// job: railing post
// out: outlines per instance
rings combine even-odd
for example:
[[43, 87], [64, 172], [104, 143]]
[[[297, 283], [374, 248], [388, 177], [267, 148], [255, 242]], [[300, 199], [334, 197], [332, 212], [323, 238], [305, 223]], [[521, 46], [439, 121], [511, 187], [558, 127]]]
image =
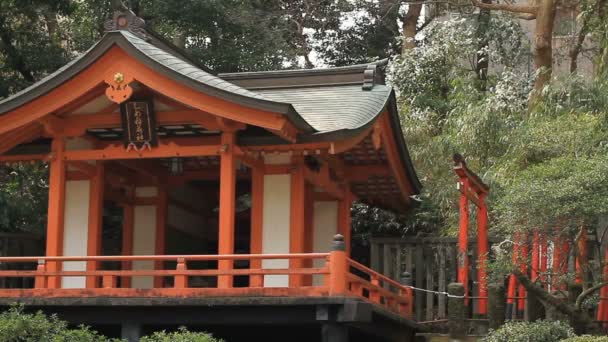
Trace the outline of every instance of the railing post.
[[[174, 288], [186, 288], [188, 284], [187, 285], [188, 282], [187, 275], [181, 274], [176, 274], [174, 280]], [[179, 273], [186, 271], [187, 269], [185, 258], [178, 258], [177, 261], [176, 271]]]
[[102, 278], [102, 284], [103, 288], [116, 288], [117, 284], [117, 281], [115, 276], [113, 275], [104, 275]]
[[505, 318], [506, 310], [506, 293], [505, 289], [504, 284], [500, 283], [492, 283], [488, 285], [488, 312], [487, 312], [489, 323], [489, 329], [493, 330], [497, 329], [504, 324], [506, 317]]
[[408, 300], [406, 303], [401, 302], [399, 305], [399, 312], [403, 314], [407, 317], [412, 317], [413, 313], [413, 309], [414, 293], [413, 289], [411, 288], [412, 284], [412, 277], [410, 273], [406, 271], [401, 274], [400, 281], [401, 284], [407, 287], [400, 290], [400, 295]]
[[346, 277], [348, 267], [345, 249], [344, 238], [341, 234], [336, 234], [333, 239], [333, 243], [329, 258], [329, 295], [345, 295], [347, 288], [347, 281]]
[[35, 275], [35, 288], [38, 289], [42, 289], [47, 287], [47, 280], [46, 275], [43, 274], [46, 272], [46, 264], [45, 260], [41, 259], [42, 260], [38, 260], [38, 264], [36, 270], [39, 275]]
[[465, 338], [467, 334], [466, 315], [465, 296], [465, 287], [460, 283], [450, 283], [448, 286], [448, 329], [450, 338], [459, 339]]
[[[369, 289], [369, 298], [372, 302], [376, 303], [380, 303], [381, 302], [380, 293], [377, 289]], [[376, 274], [372, 274], [371, 276], [370, 283], [376, 287], [380, 287], [380, 282], [377, 275]]]

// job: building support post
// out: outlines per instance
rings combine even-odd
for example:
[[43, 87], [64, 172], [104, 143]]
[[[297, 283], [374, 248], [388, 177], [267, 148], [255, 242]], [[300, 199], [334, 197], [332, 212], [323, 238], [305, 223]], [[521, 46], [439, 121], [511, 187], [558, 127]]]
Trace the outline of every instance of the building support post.
[[[222, 151], [220, 158], [220, 177], [219, 208], [219, 223], [218, 246], [219, 255], [234, 254], [234, 234], [236, 191], [236, 167], [235, 150], [235, 132], [223, 132], [221, 137]], [[218, 288], [231, 288], [233, 285], [233, 277], [229, 275], [220, 275], [218, 278]], [[218, 265], [219, 272], [225, 272], [233, 269], [233, 260], [219, 260]]]
[[487, 209], [485, 201], [486, 197], [485, 193], [481, 193], [479, 197], [482, 206], [478, 208], [477, 218], [478, 230], [477, 228], [478, 236], [478, 271], [477, 278], [478, 276], [479, 296], [480, 297], [478, 304], [478, 313], [484, 317], [487, 313], [487, 299], [483, 298], [488, 296], [487, 283], [487, 274], [486, 270], [487, 266], [488, 248], [487, 217]]
[[[264, 168], [256, 166], [251, 169], [252, 175], [252, 181], [251, 220], [251, 234], [250, 250], [251, 254], [262, 254], [263, 250], [263, 223], [264, 176]], [[263, 275], [252, 275], [250, 278], [250, 287], [263, 287]], [[250, 267], [253, 269], [262, 269], [262, 261], [258, 259], [250, 261]]]
[[[291, 172], [291, 183], [290, 236], [290, 253], [303, 253], [305, 245], [305, 227], [306, 215], [305, 211], [306, 205], [306, 184], [303, 169], [305, 166], [301, 157], [297, 156], [292, 159], [293, 169]], [[296, 274], [292, 274], [289, 278], [289, 287], [298, 287], [302, 285], [302, 275]], [[289, 264], [289, 269], [295, 269], [302, 268], [304, 262], [300, 259], [290, 259]]]
[[348, 188], [345, 192], [345, 196], [339, 201], [338, 214], [338, 233], [343, 235], [346, 249], [346, 255], [350, 257], [351, 251], [351, 208], [353, 200], [353, 195]]
[[[127, 189], [127, 197], [132, 202], [123, 204], [122, 241], [122, 256], [129, 256], [133, 255], [134, 220], [134, 206], [132, 201], [134, 200], [134, 188]], [[131, 277], [126, 276], [121, 278], [121, 288], [131, 288]], [[122, 261], [121, 266], [122, 270], [132, 270], [132, 262], [128, 261]]]
[[[90, 188], [89, 207], [87, 253], [88, 256], [101, 256], [102, 244], [103, 210], [104, 203], [105, 175], [103, 161], [96, 161], [95, 167], [95, 171], [90, 182]], [[86, 276], [86, 288], [96, 288], [98, 284], [98, 277], [92, 276]], [[95, 261], [87, 261], [87, 271], [94, 271], [98, 270], [99, 262]]]
[[[66, 164], [63, 157], [65, 150], [65, 140], [60, 137], [54, 137], [51, 148], [52, 157], [50, 163], [48, 212], [47, 227], [46, 256], [58, 256], [62, 255], [63, 247], [63, 232], [64, 226], [65, 202]], [[61, 288], [61, 277], [53, 276], [49, 276], [47, 284], [48, 288]], [[61, 271], [62, 265], [57, 262], [49, 262], [47, 266], [47, 271], [52, 272]]]
[[[156, 218], [155, 241], [155, 255], [162, 255], [166, 254], [166, 238], [167, 228], [168, 206], [168, 190], [162, 186], [159, 186], [156, 209]], [[162, 288], [164, 284], [164, 277], [155, 277], [154, 282], [154, 288]], [[164, 267], [164, 261], [156, 261], [154, 268], [156, 270], [162, 270]]]
[[460, 214], [458, 244], [458, 265], [457, 280], [464, 288], [465, 297], [468, 293], [468, 237], [469, 211], [468, 200], [466, 195], [469, 190], [469, 181], [465, 178], [461, 178], [461, 183], [462, 189], [459, 202]]
[[[519, 251], [520, 251], [519, 256], [518, 263], [520, 270], [521, 274], [527, 275], [527, 260], [529, 251], [528, 242], [528, 235], [525, 233], [521, 233], [520, 240], [521, 245]], [[524, 318], [526, 301], [527, 292], [524, 286], [520, 282], [518, 289], [517, 312], [517, 318]]]

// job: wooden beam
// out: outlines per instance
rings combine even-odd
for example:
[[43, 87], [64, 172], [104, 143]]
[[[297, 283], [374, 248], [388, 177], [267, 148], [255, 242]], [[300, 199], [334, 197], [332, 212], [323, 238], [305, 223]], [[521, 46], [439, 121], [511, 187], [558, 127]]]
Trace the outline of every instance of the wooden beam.
[[345, 177], [348, 181], [353, 182], [364, 182], [373, 177], [392, 177], [391, 169], [389, 165], [383, 164], [373, 164], [371, 165], [347, 165], [344, 167], [345, 171]]
[[[94, 168], [94, 173], [90, 181], [89, 211], [87, 243], [87, 256], [93, 256], [101, 255], [102, 243], [103, 212], [104, 200], [105, 181], [104, 170], [104, 163], [98, 160], [95, 165], [90, 165]], [[97, 288], [97, 277], [86, 277], [86, 288]], [[87, 271], [94, 271], [98, 269], [98, 262], [94, 261], [88, 261], [86, 267]]]
[[[219, 219], [218, 248], [218, 254], [234, 254], [234, 232], [236, 197], [236, 160], [234, 151], [236, 135], [232, 132], [224, 132], [222, 135], [222, 146], [224, 147], [221, 154], [220, 169]], [[230, 276], [218, 276], [218, 288], [231, 288], [233, 284], [233, 278]], [[220, 260], [218, 263], [218, 269], [222, 271], [233, 269], [233, 262], [230, 260]]]
[[84, 161], [70, 161], [67, 166], [72, 167], [77, 169], [81, 172], [89, 176], [90, 177], [94, 177], [98, 171], [96, 165], [94, 165]]
[[382, 120], [380, 123], [382, 126], [381, 132], [383, 144], [388, 161], [398, 186], [401, 191], [402, 197], [406, 204], [410, 202], [410, 195], [413, 194], [413, 189], [409, 179], [406, 176], [402, 160], [395, 141], [392, 135], [393, 130], [388, 112], [384, 112], [377, 120]]
[[6, 163], [6, 164], [23, 162], [40, 161], [48, 161], [51, 155], [47, 154], [31, 154], [29, 155], [0, 155], [0, 163]]
[[218, 156], [221, 150], [221, 146], [214, 145], [200, 146], [182, 146], [172, 143], [167, 144], [161, 144], [157, 147], [152, 148], [152, 150], [135, 151], [135, 150], [128, 151], [122, 146], [111, 145], [102, 149], [66, 151], [63, 159], [69, 161], [76, 160], [109, 160], [132, 159], [139, 159], [181, 157], [210, 156]]
[[[63, 234], [64, 224], [65, 206], [66, 164], [63, 157], [65, 150], [65, 140], [58, 138], [53, 140], [51, 149], [53, 157], [50, 162], [49, 189], [47, 228], [46, 256], [60, 256], [63, 252]], [[49, 277], [48, 282], [48, 287], [53, 289], [61, 287], [61, 278], [57, 277]], [[57, 262], [49, 262], [47, 265], [47, 271], [53, 272], [61, 270], [61, 264]]]
[[302, 171], [305, 179], [312, 184], [321, 188], [326, 192], [337, 199], [343, 198], [345, 193], [341, 186], [334, 181], [331, 177], [329, 172], [329, 168], [327, 164], [323, 164], [318, 172], [313, 171], [304, 165], [301, 165]]
[[0, 135], [0, 154], [8, 151], [18, 145], [24, 143], [32, 141], [42, 136], [43, 130], [42, 126], [36, 123], [32, 123], [24, 127], [22, 127], [17, 130], [8, 132]]
[[[118, 128], [122, 126], [120, 113], [110, 112], [108, 113], [71, 115], [61, 119], [64, 129], [63, 134], [67, 136], [79, 136], [84, 135], [87, 129], [104, 128]], [[165, 126], [191, 124], [195, 124], [200, 125], [208, 130], [215, 131], [220, 130], [220, 126], [212, 115], [203, 112], [199, 110], [180, 110], [178, 111], [168, 111], [156, 113], [157, 126]]]

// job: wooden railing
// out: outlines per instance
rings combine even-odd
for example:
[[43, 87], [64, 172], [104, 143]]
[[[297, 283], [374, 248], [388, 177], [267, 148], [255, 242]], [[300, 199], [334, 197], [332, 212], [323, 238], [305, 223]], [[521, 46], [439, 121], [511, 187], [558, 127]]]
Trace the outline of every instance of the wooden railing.
[[[50, 257], [0, 257], [0, 264], [21, 264], [25, 270], [0, 270], [0, 278], [34, 278], [34, 287], [27, 289], [0, 289], [0, 297], [98, 297], [102, 296], [123, 297], [178, 297], [229, 296], [356, 296], [405, 317], [412, 317], [412, 290], [392, 280], [347, 257], [343, 247], [343, 241], [335, 241], [333, 250], [329, 253], [255, 254], [211, 255], [162, 255], [140, 256], [72, 256]], [[77, 288], [67, 288], [65, 279], [80, 278]], [[100, 267], [110, 262], [123, 267], [118, 270], [104, 270]], [[197, 276], [213, 279], [204, 286], [193, 282]], [[222, 270], [216, 266], [222, 260], [229, 261], [233, 267]], [[234, 280], [234, 285], [226, 287], [225, 282], [217, 281], [221, 276]], [[135, 279], [148, 279], [146, 288], [133, 284]], [[137, 269], [135, 263], [146, 262], [151, 269]], [[267, 265], [270, 260], [283, 260], [285, 265]], [[80, 270], [69, 270], [69, 263], [79, 263]], [[291, 259], [300, 261], [289, 266]]]

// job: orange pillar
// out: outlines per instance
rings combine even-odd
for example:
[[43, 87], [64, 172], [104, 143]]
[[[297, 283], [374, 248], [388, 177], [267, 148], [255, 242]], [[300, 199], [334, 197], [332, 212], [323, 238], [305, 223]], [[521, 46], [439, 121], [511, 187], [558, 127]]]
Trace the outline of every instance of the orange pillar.
[[[608, 328], [608, 286], [604, 286], [600, 291], [600, 301], [598, 307], [597, 320], [604, 322], [603, 326]], [[603, 276], [603, 281], [608, 281], [608, 248], [606, 248], [604, 259]]]
[[[518, 265], [522, 274], [527, 275], [527, 259], [529, 251], [528, 240], [527, 234], [523, 233], [520, 237], [520, 243]], [[518, 313], [518, 317], [523, 318], [525, 307], [526, 295], [526, 291], [525, 287], [519, 283], [517, 307]]]
[[[508, 288], [507, 293], [507, 308], [506, 318], [511, 320], [516, 301], [514, 297], [516, 296], [517, 280], [514, 274], [511, 274], [509, 278]], [[519, 249], [519, 233], [515, 232], [513, 236], [513, 241], [512, 260], [513, 266], [516, 266], [517, 264]]]
[[536, 230], [533, 235], [532, 248], [531, 272], [531, 279], [532, 281], [536, 281], [538, 279], [539, 273], [540, 249], [540, 233]]
[[[96, 256], [101, 255], [102, 245], [103, 212], [104, 200], [105, 179], [104, 170], [104, 165], [103, 161], [96, 161], [95, 168], [95, 173], [92, 177], [90, 184], [89, 212], [88, 227], [87, 256]], [[86, 288], [93, 288], [97, 287], [97, 280], [100, 278], [93, 276], [88, 276], [86, 279]], [[95, 261], [87, 261], [87, 271], [94, 271], [98, 269], [99, 263]]]
[[[219, 208], [219, 223], [218, 246], [218, 254], [234, 254], [234, 232], [236, 196], [236, 161], [234, 153], [235, 141], [235, 132], [222, 132], [221, 142], [224, 149], [220, 157], [220, 177]], [[218, 276], [218, 288], [229, 288], [233, 286], [233, 277], [229, 275]], [[233, 262], [230, 260], [220, 260], [217, 268], [221, 271], [229, 271], [233, 269]]]
[[548, 261], [548, 242], [547, 237], [544, 233], [541, 237], [540, 245], [541, 251], [541, 258], [540, 265], [541, 281], [545, 289], [548, 289], [547, 279]]
[[587, 230], [583, 227], [581, 230], [581, 234], [577, 242], [578, 255], [576, 257], [576, 283], [581, 284], [583, 283], [584, 275], [583, 276], [584, 270], [584, 265], [586, 265], [588, 257], [587, 244]]
[[[305, 214], [306, 187], [303, 169], [304, 165], [301, 157], [293, 157], [293, 169], [291, 172], [291, 186], [290, 219], [290, 253], [303, 253], [305, 245]], [[302, 275], [290, 275], [289, 282], [290, 287], [298, 287], [302, 285]], [[291, 269], [301, 268], [303, 264], [301, 260], [295, 259], [291, 259], [289, 263]]]
[[343, 198], [339, 201], [338, 208], [338, 233], [343, 235], [344, 239], [345, 247], [345, 251], [348, 258], [351, 253], [351, 209], [353, 200], [353, 196], [350, 190], [346, 190]]
[[[251, 225], [250, 250], [251, 254], [262, 254], [263, 228], [263, 207], [264, 185], [264, 170], [260, 167], [252, 167], [251, 210]], [[252, 275], [250, 278], [250, 287], [263, 287], [263, 276], [259, 275]], [[250, 267], [253, 269], [260, 269], [262, 265], [261, 260], [250, 260]]]
[[[46, 256], [60, 256], [63, 252], [63, 233], [64, 225], [65, 201], [66, 164], [63, 157], [65, 149], [65, 140], [62, 138], [54, 138], [51, 147], [52, 158], [50, 162], [49, 188], [47, 229]], [[61, 277], [50, 276], [48, 280], [48, 288], [61, 288]], [[46, 269], [50, 272], [60, 271], [62, 266], [59, 262], [49, 262]]]
[[[166, 238], [167, 226], [168, 204], [168, 193], [165, 188], [159, 187], [156, 209], [156, 217], [155, 240], [155, 255], [162, 255], [166, 254]], [[155, 277], [154, 282], [155, 288], [162, 288], [164, 284], [164, 277]], [[164, 268], [164, 261], [155, 261], [155, 269], [159, 270]]]
[[[127, 256], [133, 255], [133, 248], [134, 226], [134, 206], [131, 202], [127, 204], [123, 205], [123, 220], [122, 243], [122, 255]], [[131, 277], [123, 277], [121, 280], [121, 287], [125, 288], [129, 288], [131, 285]], [[132, 262], [128, 261], [124, 261], [122, 264], [122, 270], [130, 270], [132, 267]], [[127, 197], [132, 200], [134, 196], [134, 190], [130, 188], [127, 192]]]
[[468, 180], [464, 178], [461, 179], [462, 191], [459, 202], [460, 212], [459, 230], [458, 241], [458, 264], [457, 281], [463, 285], [465, 290], [465, 296], [468, 296], [468, 231], [469, 219], [468, 200], [466, 196], [469, 187]]
[[556, 227], [555, 231], [555, 235], [553, 241], [553, 260], [551, 274], [552, 274], [551, 283], [551, 291], [554, 292], [558, 290], [560, 283], [558, 279], [561, 271], [562, 257], [562, 244], [563, 246], [562, 238], [558, 234], [558, 230]]
[[[487, 216], [487, 209], [485, 201], [486, 194], [481, 194], [480, 197], [481, 206], [478, 210], [477, 216], [478, 234], [478, 273], [479, 297], [488, 297], [487, 287], [487, 275], [486, 271], [488, 251]], [[482, 315], [487, 314], [487, 299], [479, 298], [478, 313]]]

